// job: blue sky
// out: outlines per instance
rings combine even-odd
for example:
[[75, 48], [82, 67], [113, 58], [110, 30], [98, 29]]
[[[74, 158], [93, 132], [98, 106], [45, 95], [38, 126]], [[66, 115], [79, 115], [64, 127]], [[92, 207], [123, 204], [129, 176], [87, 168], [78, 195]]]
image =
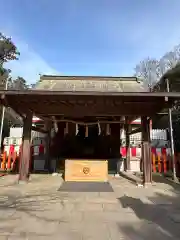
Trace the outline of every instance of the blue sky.
[[0, 30], [12, 38], [21, 53], [19, 61], [12, 61], [8, 65], [12, 70], [14, 76], [20, 75], [24, 77], [30, 82], [34, 82], [39, 78], [39, 74], [91, 75], [129, 76], [133, 74], [133, 70], [136, 64], [144, 58], [148, 57], [153, 57], [160, 58], [166, 51], [170, 50], [176, 45], [180, 43], [180, 16], [179, 12], [180, 8], [180, 0], [152, 0], [150, 1], [142, 0], [40, 0], [32, 1], [28, 0], [0, 0], [3, 10], [0, 16]]

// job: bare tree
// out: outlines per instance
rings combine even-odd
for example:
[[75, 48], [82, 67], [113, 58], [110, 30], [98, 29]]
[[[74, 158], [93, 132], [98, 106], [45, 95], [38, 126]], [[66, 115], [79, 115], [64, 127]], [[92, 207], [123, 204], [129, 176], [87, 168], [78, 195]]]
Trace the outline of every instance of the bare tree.
[[170, 69], [174, 68], [179, 62], [180, 64], [180, 44], [176, 46], [175, 46], [173, 50], [168, 52], [159, 60], [157, 60], [153, 58], [149, 58], [149, 57], [145, 59], [135, 66], [135, 75], [143, 80], [145, 87], [148, 87], [149, 89], [158, 82], [161, 77]]
[[154, 59], [149, 58], [145, 59], [138, 64], [136, 65], [135, 69], [135, 73], [136, 77], [141, 78], [143, 81], [144, 82], [144, 86], [150, 90], [153, 85], [159, 80], [159, 61], [155, 59]]
[[180, 44], [176, 46], [175, 46], [173, 50], [166, 53], [159, 61], [159, 73], [160, 77], [163, 75], [169, 70], [175, 67], [180, 61]]
[[176, 52], [170, 51], [171, 52], [167, 52], [160, 60], [161, 73], [162, 75], [174, 67], [175, 67], [179, 60], [177, 54], [176, 56]]

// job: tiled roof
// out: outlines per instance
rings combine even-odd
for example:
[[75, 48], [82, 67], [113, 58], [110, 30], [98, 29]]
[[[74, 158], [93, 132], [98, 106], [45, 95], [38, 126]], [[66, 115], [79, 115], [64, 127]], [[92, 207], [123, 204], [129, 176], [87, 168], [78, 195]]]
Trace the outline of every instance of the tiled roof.
[[37, 90], [41, 90], [60, 91], [69, 91], [76, 92], [74, 91], [105, 92], [144, 92], [146, 91], [142, 83], [137, 81], [136, 78], [122, 78], [100, 77], [102, 78], [96, 77], [68, 77], [58, 77], [60, 78], [50, 76], [46, 76], [45, 78], [42, 77], [40, 82], [39, 83], [36, 87]]

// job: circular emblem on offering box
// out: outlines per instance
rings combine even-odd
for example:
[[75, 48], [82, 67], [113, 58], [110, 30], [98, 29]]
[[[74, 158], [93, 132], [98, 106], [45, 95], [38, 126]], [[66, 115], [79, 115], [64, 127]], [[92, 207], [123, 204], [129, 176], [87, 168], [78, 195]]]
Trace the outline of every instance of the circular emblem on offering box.
[[90, 172], [90, 168], [88, 167], [84, 167], [83, 169], [83, 173], [86, 174], [88, 174]]

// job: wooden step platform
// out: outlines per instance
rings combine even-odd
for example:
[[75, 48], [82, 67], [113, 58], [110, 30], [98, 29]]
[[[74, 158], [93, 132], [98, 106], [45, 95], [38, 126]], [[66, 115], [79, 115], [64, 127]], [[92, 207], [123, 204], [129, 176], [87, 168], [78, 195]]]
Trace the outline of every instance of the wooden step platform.
[[93, 182], [107, 182], [108, 180], [108, 161], [103, 159], [66, 159], [65, 162], [65, 181], [79, 181], [86, 182], [84, 181]]

